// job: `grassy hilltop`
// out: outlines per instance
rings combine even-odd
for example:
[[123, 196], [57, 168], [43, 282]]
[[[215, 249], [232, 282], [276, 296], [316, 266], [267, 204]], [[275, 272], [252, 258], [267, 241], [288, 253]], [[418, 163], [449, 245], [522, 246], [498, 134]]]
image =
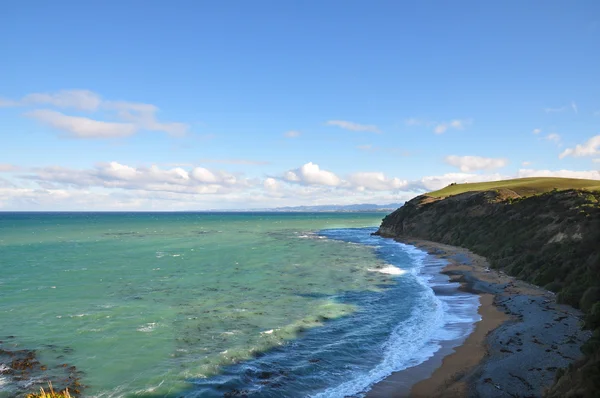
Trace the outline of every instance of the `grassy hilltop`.
[[475, 183], [452, 184], [442, 189], [424, 194], [427, 196], [441, 198], [468, 192], [504, 189], [510, 190], [522, 197], [526, 197], [557, 190], [582, 189], [593, 190], [600, 190], [600, 180], [575, 179], [569, 178], [539, 177], [533, 177], [531, 178], [524, 178], [498, 181]]
[[440, 190], [416, 197], [384, 219], [378, 232], [384, 236], [401, 236], [419, 238], [467, 248], [488, 258], [492, 267], [557, 293], [557, 301], [581, 309], [585, 314], [585, 327], [594, 331], [592, 337], [582, 348], [586, 359], [566, 370], [556, 372], [556, 383], [546, 394], [551, 397], [575, 396], [580, 397], [593, 397], [600, 388], [600, 181], [594, 180], [555, 178], [525, 178], [491, 182], [464, 184], [453, 184]]

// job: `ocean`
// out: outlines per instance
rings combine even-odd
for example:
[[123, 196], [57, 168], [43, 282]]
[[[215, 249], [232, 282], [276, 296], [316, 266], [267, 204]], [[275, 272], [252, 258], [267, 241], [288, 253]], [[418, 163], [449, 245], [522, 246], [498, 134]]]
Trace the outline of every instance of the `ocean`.
[[[383, 213], [0, 213], [0, 397], [9, 397], [53, 379], [57, 383], [78, 379], [85, 397], [212, 397], [235, 396], [264, 397], [329, 397], [362, 396], [370, 386], [394, 372], [418, 365], [434, 355], [445, 341], [458, 342], [471, 331], [477, 316], [478, 296], [456, 291], [457, 285], [439, 273], [445, 262], [413, 247], [372, 235], [382, 219]], [[31, 349], [40, 365], [20, 379], [7, 371], [8, 353]]]

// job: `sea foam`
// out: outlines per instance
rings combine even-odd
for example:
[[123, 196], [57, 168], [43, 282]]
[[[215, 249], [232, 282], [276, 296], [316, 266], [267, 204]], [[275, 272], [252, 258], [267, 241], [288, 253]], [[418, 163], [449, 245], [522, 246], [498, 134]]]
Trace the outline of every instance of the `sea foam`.
[[[463, 294], [460, 300], [453, 296], [437, 296], [432, 288], [435, 283], [440, 284], [438, 274], [445, 262], [431, 257], [427, 253], [412, 246], [397, 243], [397, 249], [405, 252], [415, 265], [414, 272], [409, 273], [414, 275], [419, 284], [425, 288], [421, 293], [418, 301], [419, 305], [413, 309], [410, 317], [396, 326], [386, 342], [382, 346], [384, 354], [380, 363], [367, 372], [352, 374], [350, 380], [313, 395], [314, 398], [332, 398], [344, 396], [362, 396], [369, 390], [371, 386], [387, 377], [391, 374], [417, 365], [432, 357], [441, 347], [441, 342], [458, 339], [467, 335], [472, 331], [472, 324], [478, 320], [477, 309], [479, 303], [477, 295]], [[390, 266], [385, 268], [393, 268], [402, 272], [401, 268]], [[453, 285], [449, 281], [444, 284]], [[463, 326], [470, 323], [470, 327]]]
[[397, 267], [390, 265], [387, 266], [382, 268], [370, 269], [372, 268], [368, 269], [368, 271], [375, 272], [392, 275], [402, 275], [406, 273], [406, 271]]

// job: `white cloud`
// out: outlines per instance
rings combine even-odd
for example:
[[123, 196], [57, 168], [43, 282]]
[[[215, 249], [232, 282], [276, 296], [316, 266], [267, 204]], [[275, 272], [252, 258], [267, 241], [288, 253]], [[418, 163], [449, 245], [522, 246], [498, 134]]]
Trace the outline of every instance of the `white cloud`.
[[87, 187], [97, 187], [130, 190], [159, 191], [187, 194], [204, 194], [227, 193], [233, 190], [243, 189], [252, 186], [250, 181], [230, 173], [210, 170], [202, 167], [195, 167], [188, 171], [178, 167], [167, 169], [162, 169], [155, 165], [148, 167], [134, 167], [114, 162], [97, 164], [93, 169], [82, 170], [57, 167], [48, 167], [35, 169], [23, 175], [23, 179], [82, 188]]
[[30, 169], [17, 176], [17, 181], [25, 186], [6, 185], [0, 179], [0, 198], [6, 192], [0, 203], [4, 208], [19, 209], [66, 209], [70, 210], [101, 209], [175, 210], [268, 207], [315, 204], [391, 203], [407, 199], [412, 195], [399, 190], [407, 183], [396, 178], [389, 178], [380, 173], [357, 173], [349, 177], [353, 183], [341, 179], [331, 172], [319, 169], [318, 165], [309, 163], [287, 173], [287, 178], [268, 177], [261, 181], [200, 167], [185, 167], [161, 168], [156, 166], [146, 167], [135, 167], [117, 162], [101, 163], [90, 169], [75, 169], [56, 166]]
[[397, 178], [387, 178], [382, 172], [360, 172], [350, 175], [349, 180], [350, 184], [357, 189], [362, 191], [366, 190], [381, 191], [385, 191], [398, 190], [408, 186], [408, 180], [401, 180]]
[[560, 135], [556, 133], [550, 133], [552, 134], [548, 134], [545, 138], [546, 140], [551, 141], [558, 144], [559, 142], [560, 144], [561, 139]]
[[537, 134], [536, 135], [542, 132], [542, 129], [537, 128], [533, 130], [533, 134]]
[[488, 158], [476, 156], [458, 156], [452, 155], [445, 158], [445, 162], [450, 165], [459, 168], [463, 172], [469, 172], [479, 170], [492, 170], [506, 166], [508, 162], [507, 159], [501, 158]]
[[103, 176], [107, 176], [111, 178], [130, 181], [135, 180], [137, 176], [139, 176], [138, 172], [135, 168], [115, 162], [111, 162], [106, 165], [102, 165], [99, 169], [99, 174]]
[[69, 133], [72, 137], [83, 138], [112, 138], [129, 136], [133, 134], [137, 131], [137, 127], [133, 124], [129, 123], [116, 123], [99, 121], [84, 117], [74, 116], [69, 116], [56, 111], [48, 110], [35, 110], [24, 114], [27, 116], [35, 119], [56, 129]]
[[468, 173], [464, 172], [425, 177], [410, 181], [388, 176], [380, 172], [357, 172], [342, 179], [331, 171], [321, 170], [317, 164], [309, 163], [289, 171], [282, 177], [271, 176], [260, 180], [197, 166], [187, 166], [164, 168], [155, 165], [150, 167], [136, 167], [116, 162], [108, 162], [85, 169], [76, 169], [53, 166], [26, 170], [13, 166], [4, 168], [12, 170], [21, 170], [10, 181], [0, 179], [0, 207], [11, 210], [120, 210], [198, 210], [235, 208], [240, 209], [316, 204], [387, 203], [407, 200], [420, 193], [440, 189], [452, 183], [492, 181], [511, 178], [538, 176], [600, 179], [600, 171], [544, 170], [521, 169], [513, 175]]
[[102, 101], [100, 96], [88, 90], [62, 90], [55, 93], [34, 93], [26, 95], [21, 101], [23, 105], [46, 104], [52, 105], [61, 108], [74, 108], [87, 111], [93, 111], [98, 109]]
[[191, 175], [195, 180], [200, 182], [203, 183], [215, 183], [218, 181], [217, 177], [214, 173], [207, 169], [202, 167], [197, 167], [192, 170]]
[[57, 111], [40, 109], [25, 113], [26, 116], [33, 117], [57, 129], [69, 132], [73, 137], [86, 138], [110, 138], [127, 136], [143, 130], [165, 132], [174, 136], [181, 136], [189, 132], [189, 124], [177, 122], [163, 122], [156, 119], [159, 108], [151, 104], [120, 101], [112, 101], [104, 100], [97, 94], [88, 90], [63, 90], [53, 93], [35, 93], [29, 94], [17, 101], [5, 99], [0, 99], [0, 106], [33, 106], [41, 104], [58, 108], [72, 108], [82, 111], [95, 112], [103, 110], [114, 120], [108, 121], [96, 120], [91, 118], [66, 115]]
[[268, 191], [275, 192], [279, 190], [280, 188], [280, 184], [276, 179], [269, 177], [268, 179], [267, 177], [263, 183], [264, 188]]
[[529, 161], [523, 161], [522, 163], [522, 167], [523, 166], [525, 167], [530, 165], [533, 163]]
[[284, 179], [291, 182], [295, 182], [308, 185], [315, 185], [336, 186], [341, 183], [341, 179], [333, 173], [329, 171], [323, 170], [316, 164], [309, 162], [297, 169], [291, 170], [284, 174]]
[[337, 120], [331, 120], [326, 122], [325, 124], [339, 127], [347, 130], [360, 132], [364, 132], [381, 133], [377, 126], [373, 125], [365, 125], [347, 121]]
[[284, 136], [288, 138], [295, 138], [300, 136], [301, 134], [301, 132], [292, 130], [284, 133]]
[[577, 105], [573, 100], [571, 103], [571, 107], [573, 111], [577, 114], [578, 113], [578, 109]]
[[583, 144], [578, 145], [574, 148], [569, 148], [562, 152], [559, 156], [561, 159], [568, 156], [580, 157], [585, 156], [591, 156], [600, 154], [600, 135], [596, 135]]
[[539, 177], [553, 177], [572, 178], [589, 179], [600, 180], [600, 171], [583, 171], [561, 170], [556, 171], [544, 170], [520, 169], [517, 174], [516, 178]]
[[596, 158], [596, 159], [591, 160], [595, 163], [600, 163], [600, 158]]

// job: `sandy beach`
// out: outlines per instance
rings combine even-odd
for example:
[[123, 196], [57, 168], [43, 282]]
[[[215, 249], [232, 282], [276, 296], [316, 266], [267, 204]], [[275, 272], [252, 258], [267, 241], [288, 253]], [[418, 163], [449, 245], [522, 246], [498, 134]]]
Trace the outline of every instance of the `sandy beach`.
[[[406, 238], [397, 241], [415, 246], [449, 262], [443, 271], [453, 280], [462, 283], [460, 288], [480, 295], [479, 313], [482, 319], [475, 324], [474, 331], [457, 347], [442, 347], [437, 355], [415, 368], [393, 374], [374, 386], [366, 396], [370, 398], [387, 397], [470, 397], [541, 396], [545, 388], [552, 384], [556, 370], [580, 358], [580, 346], [589, 336], [589, 332], [580, 330], [581, 313], [570, 307], [556, 304], [554, 294], [489, 268], [488, 260], [465, 249], [428, 241]], [[406, 387], [407, 373], [412, 377], [412, 387]]]

